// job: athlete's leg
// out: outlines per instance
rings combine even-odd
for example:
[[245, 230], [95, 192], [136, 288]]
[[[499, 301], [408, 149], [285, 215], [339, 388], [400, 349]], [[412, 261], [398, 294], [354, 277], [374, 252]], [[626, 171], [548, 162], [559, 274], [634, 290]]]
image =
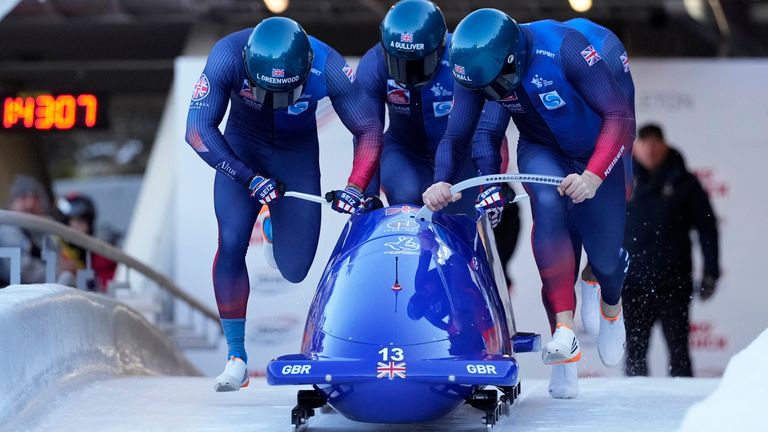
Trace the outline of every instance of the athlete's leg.
[[[576, 257], [574, 251], [574, 243], [569, 231], [568, 216], [569, 200], [565, 197], [561, 197], [554, 186], [538, 184], [526, 184], [525, 188], [530, 197], [533, 220], [532, 244], [534, 256], [543, 283], [542, 296], [545, 308], [550, 316], [554, 316], [556, 323], [573, 328], [573, 312], [575, 308], [575, 299], [574, 286], [576, 270]], [[571, 173], [570, 168], [561, 155], [555, 151], [546, 147], [521, 141], [518, 146], [518, 166], [521, 172], [559, 176], [563, 177]]]
[[613, 171], [603, 182], [594, 198], [573, 206], [571, 211], [575, 224], [581, 236], [593, 272], [600, 285], [603, 302], [609, 305], [617, 305], [621, 296], [621, 292], [628, 265], [628, 255], [622, 247], [624, 236], [626, 209], [625, 192], [625, 181], [622, 164], [617, 164]]
[[[318, 204], [294, 198], [285, 197], [269, 204], [272, 223], [274, 255], [277, 266], [283, 276], [291, 282], [298, 283], [304, 279], [312, 264], [316, 252], [320, 231], [321, 209]], [[280, 143], [274, 147], [268, 164], [270, 175], [284, 183], [287, 191], [296, 191], [316, 195], [320, 194], [320, 177], [318, 144], [316, 136], [299, 138], [292, 137], [290, 142]]]
[[235, 391], [248, 384], [247, 361], [248, 357], [244, 346], [246, 309], [249, 295], [249, 285], [248, 274], [245, 263], [245, 256], [253, 226], [261, 206], [256, 200], [250, 197], [248, 189], [217, 171], [214, 183], [214, 206], [219, 229], [219, 238], [217, 254], [213, 266], [213, 277], [214, 291], [222, 326], [228, 347], [228, 360], [223, 372], [214, 379], [214, 387], [215, 391]]

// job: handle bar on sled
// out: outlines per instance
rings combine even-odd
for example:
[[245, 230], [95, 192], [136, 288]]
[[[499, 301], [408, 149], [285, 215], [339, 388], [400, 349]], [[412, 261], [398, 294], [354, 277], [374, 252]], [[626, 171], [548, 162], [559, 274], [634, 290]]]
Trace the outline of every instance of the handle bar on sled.
[[[563, 177], [543, 175], [527, 174], [499, 174], [495, 175], [481, 176], [468, 179], [451, 186], [450, 191], [451, 196], [470, 188], [487, 184], [513, 182], [520, 183], [529, 183], [548, 184], [554, 186], [559, 186], [564, 179]], [[419, 220], [426, 221], [430, 221], [433, 213], [425, 204], [413, 217]], [[517, 202], [528, 197], [527, 195], [521, 194], [512, 201]]]
[[324, 197], [305, 193], [292, 191], [284, 192], [284, 196], [288, 197], [292, 197], [320, 204], [330, 205], [330, 201], [326, 200]]

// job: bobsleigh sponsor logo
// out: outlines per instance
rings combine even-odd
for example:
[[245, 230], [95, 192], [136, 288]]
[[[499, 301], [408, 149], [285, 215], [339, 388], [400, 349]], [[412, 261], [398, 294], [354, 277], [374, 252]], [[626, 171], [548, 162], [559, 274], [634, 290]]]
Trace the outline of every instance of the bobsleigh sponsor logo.
[[216, 169], [217, 169], [228, 175], [233, 178], [235, 177], [237, 173], [235, 169], [230, 166], [226, 161], [223, 161], [216, 165]]
[[540, 49], [538, 49], [534, 52], [538, 55], [542, 55], [553, 59], [555, 58], [555, 54], [549, 51], [544, 50]]
[[536, 74], [532, 80], [531, 79], [531, 83], [535, 85], [536, 87], [540, 89], [544, 87], [549, 86], [553, 84], [553, 81], [544, 79], [537, 74]]
[[607, 176], [611, 171], [615, 165], [621, 158], [625, 150], [625, 146], [623, 144], [612, 161], [604, 172], [604, 176]]
[[596, 51], [592, 45], [588, 45], [585, 49], [581, 51], [581, 55], [590, 67], [600, 60], [601, 58], [597, 51]]
[[412, 239], [414, 238], [404, 236], [400, 236], [397, 241], [388, 242], [388, 243], [383, 244], [389, 248], [389, 250], [385, 251], [385, 254], [392, 255], [418, 255], [420, 250], [420, 243]]
[[567, 104], [560, 96], [556, 91], [549, 92], [538, 94], [541, 100], [547, 110], [552, 110], [557, 109]]
[[398, 84], [392, 79], [387, 81], [388, 88], [387, 95], [387, 100], [390, 104], [399, 105], [410, 105], [410, 92], [406, 89]]
[[300, 329], [300, 320], [298, 316], [292, 315], [279, 315], [275, 316], [269, 316], [260, 318], [250, 319], [251, 325], [250, 331], [247, 332], [249, 341], [266, 345], [274, 345], [284, 343], [288, 335]]
[[405, 219], [401, 219], [389, 222], [386, 226], [388, 232], [416, 232], [419, 228], [419, 224], [414, 220], [410, 218]]
[[625, 73], [628, 73], [630, 69], [628, 56], [626, 51], [620, 55], [620, 59], [622, 63], [624, 70]]
[[312, 365], [284, 365], [280, 372], [284, 375], [294, 375], [309, 374], [311, 370]]
[[471, 364], [466, 367], [468, 373], [473, 374], [493, 374], [495, 375], [499, 373], [495, 370], [495, 365]]
[[309, 106], [309, 102], [307, 101], [300, 101], [288, 107], [287, 112], [290, 115], [298, 115], [306, 111]]
[[441, 117], [449, 115], [452, 109], [453, 101], [451, 100], [449, 101], [437, 102], [433, 102], [434, 117]]
[[250, 86], [247, 79], [243, 79], [243, 84], [239, 93], [239, 95], [248, 99], [255, 100], [255, 96], [253, 94]]
[[453, 92], [449, 90], [444, 87], [438, 82], [430, 88], [430, 90], [433, 94], [435, 97], [448, 96], [452, 96]]
[[466, 75], [465, 68], [461, 65], [456, 64], [453, 69], [452, 72], [454, 77], [459, 80], [462, 81], [468, 82], [472, 82], [472, 80]]
[[207, 77], [205, 74], [201, 74], [200, 78], [199, 78], [194, 87], [192, 97], [192, 101], [196, 102], [202, 100], [208, 95], [209, 91], [209, 82]]

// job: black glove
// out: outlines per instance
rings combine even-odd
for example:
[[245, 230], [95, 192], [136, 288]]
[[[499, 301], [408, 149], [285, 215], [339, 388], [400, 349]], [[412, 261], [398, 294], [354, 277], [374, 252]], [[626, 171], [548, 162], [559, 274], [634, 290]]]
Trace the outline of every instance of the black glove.
[[256, 174], [249, 182], [248, 188], [250, 191], [250, 195], [258, 200], [262, 204], [267, 204], [279, 198], [284, 194], [285, 188], [284, 184], [272, 178], [266, 178]]
[[357, 211], [363, 202], [363, 196], [361, 192], [355, 188], [348, 185], [344, 190], [334, 190], [326, 193], [325, 197], [327, 201], [331, 203], [332, 210], [342, 213], [352, 214]]
[[701, 282], [699, 289], [699, 294], [702, 300], [706, 301], [713, 296], [716, 290], [717, 280], [714, 276], [704, 276]]

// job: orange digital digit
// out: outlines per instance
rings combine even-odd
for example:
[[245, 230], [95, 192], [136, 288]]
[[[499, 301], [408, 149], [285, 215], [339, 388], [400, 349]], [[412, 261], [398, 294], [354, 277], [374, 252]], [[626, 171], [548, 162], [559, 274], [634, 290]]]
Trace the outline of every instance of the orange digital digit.
[[16, 108], [17, 110], [23, 118], [24, 123], [24, 127], [31, 128], [34, 124], [35, 99], [32, 97], [25, 97], [21, 103], [22, 98], [17, 98], [19, 101]]
[[55, 106], [54, 125], [57, 129], [66, 130], [70, 129], [75, 125], [76, 119], [76, 100], [73, 95], [65, 94], [57, 97], [55, 101]]
[[15, 108], [16, 104], [16, 100], [10, 97], [6, 97], [4, 101], [3, 108], [3, 128], [9, 128], [15, 125], [18, 121], [18, 116]]
[[38, 96], [35, 100], [37, 107], [35, 110], [35, 120], [34, 125], [36, 129], [43, 130], [51, 129], [54, 125], [56, 105], [55, 104], [55, 99], [52, 95], [47, 94]]
[[98, 102], [96, 96], [89, 94], [82, 94], [77, 97], [77, 104], [80, 106], [85, 107], [85, 124], [87, 127], [91, 127], [95, 126], [97, 118], [97, 114]]

